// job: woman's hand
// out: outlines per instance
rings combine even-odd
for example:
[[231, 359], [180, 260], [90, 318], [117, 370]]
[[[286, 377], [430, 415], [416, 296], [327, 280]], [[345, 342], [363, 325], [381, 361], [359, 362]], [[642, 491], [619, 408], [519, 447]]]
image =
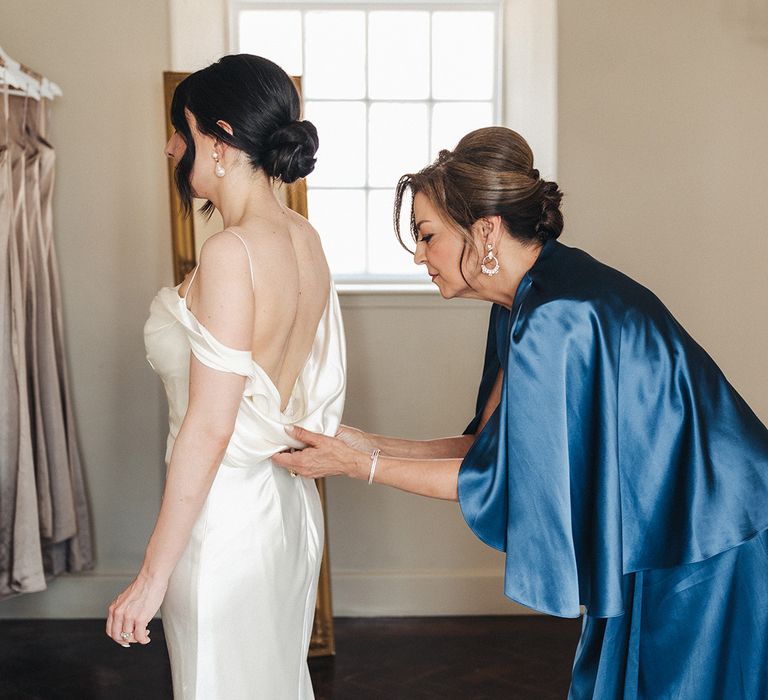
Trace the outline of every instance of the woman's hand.
[[369, 454], [377, 447], [373, 442], [367, 433], [353, 427], [342, 425], [337, 432], [335, 437], [340, 440], [353, 449], [368, 453]]
[[[168, 584], [167, 580], [155, 581], [140, 573], [129, 586], [115, 598], [108, 608], [108, 617], [106, 625], [106, 634], [117, 643], [127, 648], [132, 643], [148, 644], [150, 640], [147, 625], [159, 609], [165, 595]], [[124, 633], [130, 636], [124, 637]]]
[[368, 453], [352, 448], [339, 438], [326, 436], [295, 426], [287, 431], [292, 437], [306, 445], [303, 449], [291, 452], [283, 452], [273, 455], [272, 460], [277, 465], [287, 469], [295, 474], [314, 479], [334, 475], [344, 475], [354, 478], [367, 478], [369, 457]]

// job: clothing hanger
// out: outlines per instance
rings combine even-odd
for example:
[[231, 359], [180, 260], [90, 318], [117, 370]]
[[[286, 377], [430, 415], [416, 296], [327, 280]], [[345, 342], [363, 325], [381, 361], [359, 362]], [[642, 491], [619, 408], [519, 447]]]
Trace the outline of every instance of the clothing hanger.
[[55, 82], [51, 81], [48, 78], [44, 78], [43, 81], [46, 89], [50, 94], [50, 96], [46, 95], [43, 96], [47, 97], [52, 100], [57, 97], [63, 97], [63, 92], [59, 86]]
[[20, 71], [20, 64], [12, 60], [0, 47], [0, 81], [10, 87], [9, 94], [26, 94], [27, 80], [26, 76]]
[[38, 101], [41, 99], [41, 89], [43, 76], [23, 64], [20, 64], [20, 68], [27, 78], [27, 95]]
[[43, 76], [15, 60], [0, 47], [0, 79], [4, 83], [9, 86], [8, 94], [31, 97], [40, 101]]

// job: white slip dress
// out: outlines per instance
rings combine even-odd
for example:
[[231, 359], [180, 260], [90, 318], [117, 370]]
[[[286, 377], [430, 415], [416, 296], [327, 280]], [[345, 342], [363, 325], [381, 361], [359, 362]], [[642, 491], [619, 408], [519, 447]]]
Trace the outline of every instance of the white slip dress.
[[284, 426], [294, 424], [332, 436], [338, 429], [343, 409], [346, 378], [345, 342], [337, 292], [332, 284], [311, 351], [283, 412], [279, 392], [265, 371], [253, 360], [250, 352], [233, 349], [219, 342], [193, 315], [176, 287], [162, 288], [153, 301], [144, 331], [148, 361], [164, 382], [169, 407], [169, 430], [166, 465], [188, 406], [190, 350], [200, 362], [218, 371], [239, 374], [247, 378], [233, 434], [206, 501], [192, 531], [188, 545], [172, 575], [161, 613], [171, 664], [175, 700], [304, 700], [314, 698], [307, 660], [324, 539], [322, 507], [314, 480], [294, 476], [271, 462], [271, 454], [300, 445], [285, 434]]

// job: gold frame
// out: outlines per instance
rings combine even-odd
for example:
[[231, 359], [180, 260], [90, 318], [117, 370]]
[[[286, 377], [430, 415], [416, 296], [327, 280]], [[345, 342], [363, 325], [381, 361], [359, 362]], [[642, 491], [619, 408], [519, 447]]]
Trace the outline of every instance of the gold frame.
[[[317, 485], [323, 507], [326, 534], [318, 590], [314, 621], [309, 653], [309, 657], [333, 656], [335, 652], [327, 527], [325, 484], [323, 479], [318, 479]], [[180, 198], [174, 183], [174, 163], [169, 159], [168, 164], [173, 268], [175, 284], [179, 284], [184, 278], [197, 264], [196, 255], [194, 219], [183, 215]], [[305, 217], [307, 216], [307, 193], [305, 180], [301, 179], [291, 184], [283, 186], [287, 206]], [[167, 139], [173, 134], [173, 127], [170, 120], [170, 111], [172, 96], [177, 86], [189, 73], [168, 71], [163, 73]], [[301, 77], [293, 77], [294, 83], [301, 96]]]

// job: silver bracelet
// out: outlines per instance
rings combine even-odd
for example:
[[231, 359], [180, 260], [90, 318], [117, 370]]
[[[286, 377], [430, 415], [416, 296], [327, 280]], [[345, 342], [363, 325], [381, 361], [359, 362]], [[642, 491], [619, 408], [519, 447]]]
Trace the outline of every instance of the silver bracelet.
[[371, 454], [371, 462], [368, 483], [370, 486], [373, 482], [378, 460], [381, 451], [379, 448], [375, 448]]

